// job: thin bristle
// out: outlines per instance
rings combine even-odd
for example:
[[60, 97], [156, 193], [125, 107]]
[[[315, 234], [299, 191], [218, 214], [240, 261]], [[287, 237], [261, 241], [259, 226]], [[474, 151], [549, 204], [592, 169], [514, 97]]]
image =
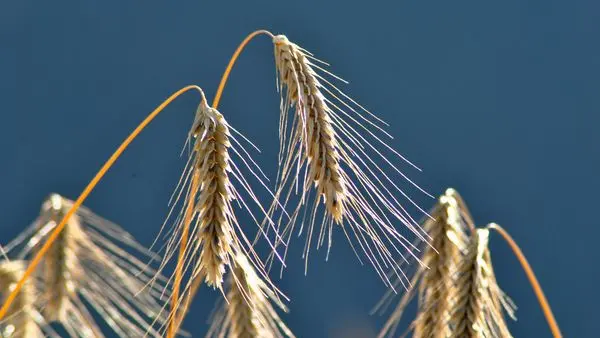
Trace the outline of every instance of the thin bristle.
[[[2, 322], [0, 322], [0, 336], [7, 338], [21, 338], [42, 337], [40, 330], [32, 315], [32, 311], [34, 311], [35, 295], [34, 285], [32, 281], [27, 281], [22, 289], [17, 295], [11, 307]], [[4, 261], [0, 263], [0, 292], [3, 299], [11, 291], [24, 274], [26, 262], [22, 261]]]
[[274, 294], [267, 285], [256, 273], [244, 255], [236, 255], [235, 265], [228, 280], [228, 290], [226, 295], [228, 303], [223, 303], [206, 337], [251, 338], [257, 337], [266, 338], [281, 338], [286, 337], [291, 338], [295, 337], [279, 316], [273, 306], [272, 302], [287, 313], [286, 307], [276, 299]]
[[513, 310], [509, 307], [504, 295], [496, 283], [488, 247], [489, 229], [477, 229], [477, 233], [472, 236], [466, 253], [459, 267], [456, 282], [456, 294], [452, 301], [452, 307], [450, 311], [450, 323], [452, 330], [450, 337], [512, 337], [504, 320], [503, 313], [503, 306], [511, 315]]

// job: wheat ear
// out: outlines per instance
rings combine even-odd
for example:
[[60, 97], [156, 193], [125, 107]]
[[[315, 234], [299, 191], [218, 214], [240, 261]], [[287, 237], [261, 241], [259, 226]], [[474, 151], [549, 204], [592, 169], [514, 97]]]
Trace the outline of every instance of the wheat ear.
[[221, 305], [216, 314], [209, 331], [206, 337], [251, 338], [257, 337], [266, 338], [272, 338], [295, 337], [279, 316], [273, 305], [279, 307], [282, 311], [287, 312], [285, 305], [279, 301], [267, 283], [262, 280], [244, 255], [238, 254], [235, 259], [235, 266], [229, 276], [228, 280], [227, 303], [221, 301]]
[[[350, 229], [342, 227], [354, 249], [356, 243], [386, 284], [392, 284], [386, 275], [387, 269], [396, 267], [398, 277], [403, 275], [396, 264], [411, 247], [411, 242], [395, 229], [392, 224], [399, 220], [409, 228], [413, 235], [425, 240], [425, 234], [396, 197], [394, 190], [398, 191], [413, 204], [418, 207], [394, 180], [391, 171], [407, 178], [394, 164], [392, 158], [400, 156], [376, 134], [385, 132], [382, 127], [384, 123], [334, 86], [326, 77], [338, 78], [317, 64], [321, 62], [308, 52], [290, 41], [283, 35], [273, 36], [276, 68], [278, 73], [278, 89], [281, 93], [280, 140], [279, 170], [275, 200], [281, 200], [284, 207], [290, 201], [292, 192], [300, 190], [298, 206], [294, 209], [289, 220], [283, 227], [282, 236], [289, 240], [296, 220], [301, 218], [301, 233], [306, 223], [307, 236], [303, 255], [307, 262], [313, 236], [317, 237], [317, 248], [321, 246], [327, 236], [328, 252], [332, 242], [333, 224], [348, 225]], [[317, 211], [322, 200], [325, 211], [322, 217]], [[302, 212], [302, 207], [311, 206]], [[311, 185], [315, 187], [314, 197]], [[314, 235], [320, 221], [320, 227]], [[354, 235], [352, 240], [349, 233]]]
[[[161, 276], [159, 282], [142, 291], [155, 272], [143, 262], [134, 252], [157, 260], [157, 256], [141, 246], [131, 236], [116, 225], [92, 213], [89, 209], [82, 207], [69, 220], [43, 258], [41, 268], [36, 275], [39, 282], [40, 297], [36, 301], [43, 310], [47, 320], [60, 322], [71, 337], [104, 337], [88, 307], [92, 307], [119, 337], [146, 336], [156, 337], [160, 336], [152, 322], [165, 323], [167, 317], [159, 315], [162, 305], [159, 299], [167, 290], [164, 285], [167, 280]], [[23, 258], [38, 251], [40, 245], [71, 206], [73, 202], [57, 194], [52, 194], [43, 204], [40, 216], [24, 233], [6, 247], [11, 251], [20, 248], [21, 244], [25, 244], [19, 252], [19, 257]]]
[[200, 190], [196, 207], [199, 213], [198, 218], [197, 247], [200, 251], [199, 261], [196, 273], [204, 275], [207, 285], [221, 288], [225, 266], [229, 264], [233, 253], [232, 247], [234, 234], [234, 230], [230, 222], [231, 216], [231, 203], [233, 196], [228, 175], [230, 171], [228, 147], [231, 145], [228, 138], [229, 132], [222, 115], [217, 111], [207, 106], [201, 105], [197, 114], [193, 133], [197, 136], [194, 150], [196, 157], [194, 165], [193, 178], [200, 182]]
[[513, 305], [508, 300], [498, 286], [495, 277], [488, 247], [489, 235], [489, 229], [477, 229], [476, 233], [472, 236], [466, 253], [458, 269], [456, 284], [456, 294], [452, 301], [450, 325], [452, 330], [450, 337], [512, 337], [504, 320], [503, 309], [513, 316]]
[[[198, 287], [198, 279], [202, 278], [206, 284], [218, 289], [223, 289], [223, 277], [226, 271], [232, 268], [232, 261], [238, 253], [245, 255], [262, 278], [268, 280], [266, 269], [253, 248], [235, 214], [233, 202], [249, 213], [254, 222], [259, 225], [259, 234], [266, 234], [250, 206], [256, 206], [264, 216], [267, 213], [253, 191], [242, 170], [246, 169], [266, 188], [264, 175], [242, 144], [232, 133], [236, 133], [246, 140], [243, 136], [229, 125], [219, 110], [209, 107], [204, 97], [196, 111], [195, 119], [190, 132], [190, 139], [194, 139], [192, 152], [174, 196], [172, 207], [167, 220], [174, 214], [172, 212], [184, 194], [181, 210], [176, 218], [174, 230], [166, 245], [166, 252], [161, 269], [180, 247], [179, 267], [180, 279], [185, 275], [189, 276], [183, 295], [175, 303], [181, 314], [185, 314], [187, 305]], [[242, 161], [245, 167], [238, 167], [231, 155]], [[190, 232], [189, 240], [182, 236], [186, 232]], [[246, 195], [255, 204], [249, 204], [245, 199]], [[181, 322], [183, 315], [172, 321]], [[269, 227], [274, 228], [274, 222], [269, 222]], [[172, 310], [171, 315], [173, 319], [176, 311]], [[277, 289], [269, 281], [271, 289]], [[178, 283], [176, 274], [174, 283]]]
[[324, 201], [327, 211], [336, 223], [342, 223], [345, 212], [347, 190], [345, 180], [345, 174], [340, 166], [340, 158], [338, 138], [332, 124], [330, 111], [324, 97], [321, 93], [316, 75], [300, 49], [289, 41], [285, 36], [280, 35], [274, 38], [276, 58], [276, 65], [280, 75], [280, 79], [287, 87], [287, 94], [291, 104], [295, 104], [299, 114], [297, 128], [295, 135], [301, 143], [309, 166], [307, 182], [314, 182], [318, 194]]
[[[44, 258], [42, 270], [43, 288], [43, 292], [41, 296], [45, 303], [44, 310], [45, 317], [50, 321], [62, 321], [67, 319], [68, 310], [70, 307], [70, 299], [76, 295], [76, 290], [75, 286], [76, 280], [82, 278], [83, 271], [78, 259], [79, 249], [78, 241], [82, 240], [75, 237], [82, 237], [81, 223], [78, 215], [74, 215], [49, 250]], [[42, 217], [46, 218], [40, 224], [39, 230], [45, 234], [58, 220], [56, 219], [62, 207], [62, 198], [57, 195], [52, 195], [44, 204], [42, 213]]]
[[447, 337], [449, 330], [448, 324], [449, 316], [449, 296], [453, 293], [455, 274], [462, 258], [462, 254], [466, 248], [467, 242], [466, 226], [460, 212], [459, 206], [455, 198], [451, 194], [447, 193], [440, 198], [440, 203], [444, 210], [437, 225], [432, 227], [430, 234], [432, 247], [428, 247], [423, 258], [423, 262], [429, 269], [424, 272], [422, 282], [419, 287], [419, 294], [420, 304], [414, 328], [414, 337]]
[[[20, 291], [15, 299], [14, 304], [0, 324], [0, 336], [7, 338], [20, 338], [45, 337], [34, 317], [35, 311], [35, 299], [36, 295], [35, 288], [33, 281], [28, 281]], [[0, 292], [3, 299], [6, 295], [22, 277], [26, 264], [24, 261], [4, 261], [0, 263]]]
[[[440, 196], [436, 205], [430, 213], [433, 219], [428, 217], [423, 221], [423, 228], [431, 239], [429, 244], [425, 243], [421, 260], [423, 264], [418, 267], [411, 284], [413, 285], [404, 295], [380, 332], [379, 337], [392, 336], [395, 332], [405, 308], [418, 292], [418, 303], [417, 316], [412, 325], [414, 332], [413, 336], [425, 338], [438, 337], [447, 337], [449, 330], [448, 322], [449, 318], [449, 306], [448, 299], [453, 292], [453, 288], [456, 270], [468, 243], [468, 227], [464, 218], [464, 211], [457, 199], [458, 194], [452, 189], [447, 189], [444, 195]], [[385, 303], [390, 301], [395, 294], [390, 291], [384, 297], [378, 307]]]

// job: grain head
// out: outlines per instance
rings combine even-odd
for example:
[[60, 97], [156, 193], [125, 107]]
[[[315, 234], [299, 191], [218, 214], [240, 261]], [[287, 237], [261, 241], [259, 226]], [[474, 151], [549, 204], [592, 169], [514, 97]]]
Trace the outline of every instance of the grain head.
[[[426, 218], [423, 227], [431, 239], [429, 244], [425, 243], [421, 259], [422, 264], [418, 267], [412, 281], [412, 287], [404, 294], [399, 303], [381, 331], [379, 337], [392, 336], [395, 332], [405, 308], [415, 295], [418, 295], [417, 316], [412, 325], [414, 331], [413, 336], [426, 338], [437, 337], [447, 337], [449, 333], [449, 299], [454, 292], [454, 286], [457, 268], [467, 247], [468, 239], [468, 228], [464, 216], [464, 211], [457, 199], [458, 194], [452, 189], [448, 189], [439, 199], [437, 204], [430, 213], [433, 218]], [[388, 292], [380, 305], [390, 301], [394, 297], [394, 292]]]
[[[78, 215], [74, 215], [58, 237], [45, 256], [42, 264], [43, 276], [42, 276], [44, 288], [41, 296], [45, 303], [44, 316], [50, 321], [60, 321], [67, 319], [67, 310], [70, 305], [70, 300], [76, 294], [75, 282], [83, 277], [84, 272], [78, 258], [80, 248], [79, 244], [84, 236]], [[53, 194], [42, 205], [42, 217], [47, 217], [38, 229], [42, 233], [47, 233], [61, 221], [63, 204], [61, 195]]]
[[[234, 266], [232, 262], [238, 254], [246, 256], [260, 276], [268, 280], [266, 270], [245, 233], [248, 229], [241, 226], [235, 214], [234, 204], [248, 214], [259, 227], [258, 233], [269, 239], [261, 223], [255, 215], [256, 207], [263, 216], [267, 213], [253, 191], [244, 170], [250, 172], [254, 178], [268, 190], [264, 180], [264, 174], [234, 134], [252, 145], [245, 137], [229, 125], [222, 114], [214, 108], [209, 107], [204, 97], [196, 111], [194, 122], [190, 131], [188, 142], [194, 140], [189, 160], [171, 201], [172, 207], [166, 222], [173, 216], [176, 224], [166, 243], [165, 257], [159, 270], [163, 269], [168, 261], [183, 247], [186, 247], [181, 257], [182, 267], [182, 277], [187, 276], [182, 295], [176, 302], [178, 311], [185, 315], [187, 305], [199, 286], [197, 281], [202, 278], [207, 285], [223, 291], [224, 274]], [[173, 212], [179, 202], [181, 209], [176, 217]], [[244, 163], [242, 168], [237, 165], [232, 156]], [[274, 228], [274, 222], [268, 222], [267, 226]], [[184, 236], [186, 245], [181, 246]], [[177, 272], [174, 277], [177, 284]]]
[[503, 311], [506, 310], [512, 317], [513, 313], [513, 306], [498, 286], [494, 273], [488, 246], [489, 236], [489, 229], [477, 229], [476, 233], [471, 238], [465, 255], [457, 270], [456, 291], [451, 300], [450, 319], [451, 337], [512, 337], [505, 322]]
[[194, 274], [204, 275], [206, 283], [210, 286], [221, 288], [225, 266], [230, 264], [230, 260], [233, 255], [234, 230], [231, 223], [232, 213], [231, 202], [234, 198], [228, 174], [231, 170], [229, 152], [230, 143], [228, 137], [229, 131], [222, 114], [206, 105], [201, 105], [196, 115], [193, 132], [197, 137], [194, 145], [195, 159], [193, 166], [193, 179], [199, 180], [199, 190], [196, 203], [197, 217], [197, 230], [194, 235], [196, 240], [196, 248], [200, 253], [197, 265]]
[[[160, 299], [168, 291], [165, 287], [166, 279], [160, 275], [159, 281], [146, 288], [145, 287], [155, 272], [140, 259], [149, 257], [156, 259], [156, 255], [141, 246], [133, 237], [118, 226], [96, 215], [86, 208], [82, 206], [67, 222], [65, 227], [44, 257], [35, 277], [40, 295], [36, 300], [37, 306], [44, 309], [44, 315], [50, 321], [60, 322], [71, 337], [104, 337], [91, 312], [92, 307], [119, 337], [141, 337], [147, 334], [154, 337], [160, 336], [153, 326], [154, 322], [161, 324], [167, 319], [160, 314], [163, 305]], [[38, 251], [50, 233], [57, 225], [74, 203], [58, 194], [52, 194], [43, 204], [40, 216], [26, 231], [6, 247], [19, 252], [19, 257], [24, 258]]]
[[[290, 41], [283, 34], [273, 37], [279, 91], [281, 96], [279, 172], [275, 190], [276, 200], [269, 212], [273, 215], [280, 203], [285, 207], [290, 201], [294, 191], [299, 202], [288, 220], [279, 219], [278, 224], [283, 224], [282, 236], [289, 242], [295, 223], [299, 218], [301, 225], [300, 232], [307, 228], [304, 258], [308, 260], [313, 234], [318, 226], [317, 248], [321, 246], [327, 236], [328, 250], [331, 246], [333, 225], [339, 224], [353, 246], [362, 251], [385, 283], [392, 286], [385, 270], [396, 267], [397, 276], [403, 276], [396, 263], [410, 249], [411, 241], [391, 225], [399, 221], [408, 227], [410, 235], [424, 239], [424, 233], [396, 197], [394, 191], [399, 191], [406, 200], [418, 207], [402, 189], [394, 175], [406, 176], [392, 161], [402, 157], [377, 135], [382, 132], [388, 136], [381, 125], [386, 124], [366, 110], [332, 84], [326, 77], [341, 80], [320, 66], [323, 62], [313, 57], [309, 52]], [[318, 212], [322, 200], [324, 211], [322, 215]]]

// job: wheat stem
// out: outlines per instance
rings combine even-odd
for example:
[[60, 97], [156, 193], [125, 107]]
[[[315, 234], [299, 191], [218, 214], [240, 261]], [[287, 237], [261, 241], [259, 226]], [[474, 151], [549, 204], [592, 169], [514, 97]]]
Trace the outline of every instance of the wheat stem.
[[31, 261], [23, 275], [13, 290], [6, 299], [0, 311], [0, 319], [4, 318], [9, 308], [26, 282], [49, 249], [65, 226], [67, 222], [81, 205], [112, 166], [132, 142], [160, 112], [174, 100], [189, 90], [195, 90], [199, 91], [203, 100], [205, 100], [204, 94], [201, 88], [195, 85], [189, 85], [179, 90], [173, 94], [162, 103], [144, 119], [122, 143], [105, 163], [88, 184], [51, 234], [40, 250]]
[[497, 224], [493, 223], [488, 225], [488, 228], [494, 230], [500, 234], [507, 243], [519, 261], [535, 293], [541, 308], [548, 323], [550, 330], [555, 338], [562, 338], [562, 334], [549, 303], [537, 278], [527, 259], [516, 242], [507, 231]]
[[240, 44], [232, 56], [223, 74], [213, 101], [212, 106], [215, 109], [217, 109], [224, 89], [226, 83], [229, 77], [231, 71], [233, 67], [239, 56], [248, 43], [255, 37], [262, 34], [268, 35], [271, 39], [274, 37], [272, 33], [266, 30], [256, 30], [248, 35]]
[[172, 314], [170, 318], [168, 326], [167, 337], [174, 337], [177, 331], [178, 321], [176, 314], [178, 305], [180, 286], [183, 275], [184, 258], [188, 240], [189, 229], [194, 210], [195, 200], [194, 195], [198, 189], [199, 179], [198, 175], [193, 175], [191, 188], [189, 194], [189, 203], [186, 209], [182, 232], [181, 236], [180, 249], [176, 266], [174, 285], [172, 295], [172, 302], [171, 307]]

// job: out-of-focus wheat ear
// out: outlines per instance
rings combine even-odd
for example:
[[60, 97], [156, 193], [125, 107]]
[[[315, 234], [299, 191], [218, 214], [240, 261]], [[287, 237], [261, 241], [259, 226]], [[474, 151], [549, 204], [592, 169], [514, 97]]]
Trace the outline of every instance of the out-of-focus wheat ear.
[[[83, 272], [78, 259], [78, 253], [79, 247], [76, 237], [81, 236], [82, 232], [79, 217], [74, 215], [48, 251], [43, 260], [42, 267], [42, 273], [43, 287], [41, 297], [45, 304], [43, 311], [46, 318], [50, 321], [62, 321], [67, 319], [67, 310], [70, 304], [70, 298], [75, 296], [76, 291], [75, 280], [82, 277]], [[42, 216], [47, 217], [46, 222], [39, 231], [45, 234], [54, 227], [60, 219], [56, 219], [61, 215], [58, 212], [63, 208], [62, 197], [56, 194], [52, 194], [44, 203], [42, 210], [48, 211], [52, 210], [57, 212], [50, 212]]]
[[[6, 338], [40, 338], [44, 336], [34, 317], [35, 309], [35, 300], [36, 294], [33, 280], [26, 282], [25, 286], [21, 289], [7, 315], [0, 323], [0, 336]], [[27, 263], [23, 261], [2, 261], [0, 264], [0, 293], [3, 299], [14, 287], [14, 285], [21, 279]]]
[[235, 265], [228, 278], [227, 303], [221, 301], [220, 307], [216, 313], [206, 337], [251, 338], [257, 337], [266, 338], [296, 337], [279, 316], [273, 304], [283, 311], [287, 312], [285, 305], [279, 301], [271, 288], [259, 276], [243, 254], [238, 254], [235, 259]]
[[[405, 308], [416, 295], [418, 295], [418, 302], [417, 315], [412, 325], [414, 332], [414, 337], [447, 337], [449, 333], [449, 299], [454, 290], [456, 271], [468, 243], [468, 231], [467, 226], [461, 206], [455, 198], [454, 190], [448, 189], [439, 199], [437, 204], [430, 212], [431, 217], [425, 218], [422, 226], [430, 238], [430, 243], [421, 243], [424, 247], [420, 258], [422, 265], [418, 266], [411, 283], [411, 286], [404, 295], [380, 332], [379, 337], [389, 337], [393, 336], [401, 319]], [[385, 303], [389, 303], [395, 295], [390, 289], [378, 306], [381, 310]], [[395, 283], [400, 284], [402, 279]]]
[[[164, 276], [158, 275], [155, 281], [146, 287], [157, 272], [144, 262], [148, 258], [157, 259], [158, 257], [135, 241], [133, 237], [118, 226], [96, 215], [85, 207], [81, 207], [68, 221], [43, 258], [35, 275], [40, 294], [35, 303], [43, 310], [47, 320], [60, 323], [71, 337], [104, 337], [96, 321], [99, 317], [120, 337], [161, 337], [154, 324], [163, 325], [166, 321], [166, 316], [161, 313], [163, 304], [161, 297], [170, 294]], [[32, 226], [26, 230], [8, 245], [11, 250], [17, 251], [21, 259], [40, 250], [40, 246], [72, 206], [74, 202], [57, 194], [51, 194], [43, 204], [41, 213]], [[99, 316], [95, 317], [91, 313], [96, 312]]]
[[[281, 200], [284, 207], [295, 198], [299, 200], [292, 212], [289, 221], [278, 218], [278, 224], [282, 226], [282, 237], [289, 243], [296, 221], [300, 220], [300, 233], [307, 228], [304, 256], [306, 266], [314, 238], [318, 249], [327, 241], [328, 253], [332, 243], [333, 224], [340, 224], [345, 234], [360, 260], [359, 250], [363, 253], [385, 283], [393, 286], [386, 272], [390, 269], [395, 271], [396, 276], [405, 277], [397, 265], [399, 261], [407, 260], [406, 253], [414, 254], [411, 246], [412, 240], [407, 238], [395, 228], [394, 224], [401, 222], [410, 230], [409, 235], [425, 240], [426, 235], [397, 197], [398, 192], [408, 201], [425, 213], [402, 189], [400, 181], [393, 176], [399, 175], [415, 186], [394, 162], [395, 158], [403, 158], [384, 141], [382, 137], [392, 137], [381, 127], [384, 123], [334, 86], [326, 77], [341, 80], [319, 65], [320, 61], [283, 35], [273, 37], [279, 91], [281, 96], [279, 172], [276, 184], [275, 201]], [[274, 204], [269, 211], [273, 214], [277, 208]], [[320, 206], [324, 204], [324, 213], [319, 212]]]
[[506, 298], [498, 286], [495, 277], [488, 247], [489, 235], [489, 229], [477, 229], [477, 233], [472, 236], [466, 253], [457, 271], [456, 289], [456, 298], [452, 299], [451, 317], [450, 321], [451, 331], [451, 337], [512, 337], [505, 322], [503, 314], [503, 307], [511, 316], [513, 310]]

